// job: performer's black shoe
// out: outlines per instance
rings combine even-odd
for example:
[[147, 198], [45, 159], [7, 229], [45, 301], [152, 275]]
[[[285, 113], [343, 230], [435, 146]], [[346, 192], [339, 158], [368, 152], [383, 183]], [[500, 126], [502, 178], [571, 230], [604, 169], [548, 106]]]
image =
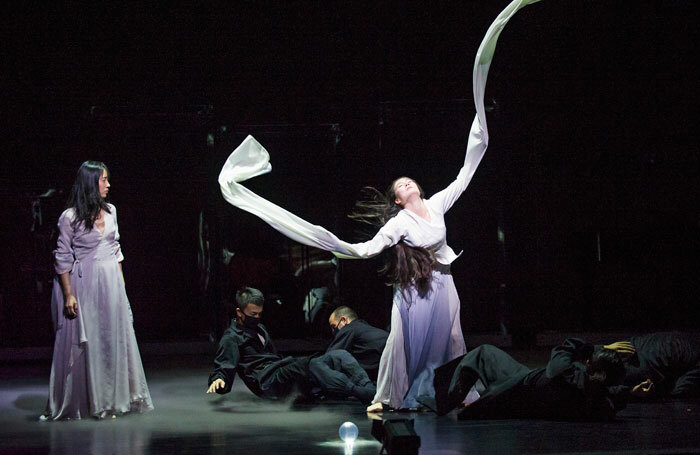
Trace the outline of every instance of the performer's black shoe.
[[422, 395], [424, 396], [418, 396], [416, 399], [417, 401], [430, 410], [437, 413], [437, 404], [435, 398], [427, 395]]

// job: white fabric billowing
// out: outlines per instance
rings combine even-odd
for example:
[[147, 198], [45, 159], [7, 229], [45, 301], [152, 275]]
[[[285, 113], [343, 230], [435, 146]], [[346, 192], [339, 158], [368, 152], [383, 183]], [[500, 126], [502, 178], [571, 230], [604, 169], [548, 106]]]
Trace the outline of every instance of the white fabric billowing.
[[[488, 135], [483, 98], [489, 69], [499, 35], [510, 18], [522, 7], [540, 0], [515, 0], [500, 14], [488, 30], [477, 53], [473, 74], [474, 99], [477, 112], [471, 127], [464, 163], [455, 180], [446, 188], [425, 201], [430, 220], [424, 219], [409, 210], [402, 210], [385, 224], [373, 238], [367, 242], [351, 244], [338, 239], [334, 234], [320, 226], [314, 225], [251, 192], [239, 183], [248, 179], [272, 171], [268, 153], [252, 136], [248, 136], [238, 148], [230, 155], [219, 176], [222, 194], [228, 202], [259, 217], [286, 236], [298, 242], [332, 252], [340, 258], [365, 258], [373, 256], [401, 241], [411, 246], [423, 247], [434, 252], [438, 262], [448, 265], [458, 257], [446, 243], [445, 213], [468, 186], [488, 146]], [[395, 287], [390, 335], [380, 361], [377, 391], [373, 401], [397, 408], [418, 406], [417, 397], [433, 395], [432, 374], [434, 368], [465, 353], [466, 349], [460, 323], [460, 301], [451, 275], [436, 271], [433, 272], [432, 288], [428, 295], [421, 297], [414, 288], [400, 289]]]
[[[286, 236], [300, 243], [328, 251], [341, 258], [367, 258], [375, 255], [398, 242], [402, 238], [396, 236], [400, 231], [389, 230], [390, 226], [367, 243], [352, 244], [345, 242], [323, 227], [312, 224], [257, 195], [239, 183], [272, 170], [268, 153], [262, 145], [250, 135], [231, 154], [222, 168], [218, 179], [223, 196], [231, 204], [259, 217]], [[488, 73], [500, 33], [513, 15], [523, 7], [540, 0], [514, 0], [503, 10], [489, 28], [477, 52], [473, 72], [473, 91], [476, 113], [470, 132], [464, 164], [458, 178], [465, 188], [473, 176], [487, 148], [489, 139], [484, 106], [484, 94]], [[435, 251], [438, 261], [444, 264], [450, 264], [457, 256], [446, 244]]]

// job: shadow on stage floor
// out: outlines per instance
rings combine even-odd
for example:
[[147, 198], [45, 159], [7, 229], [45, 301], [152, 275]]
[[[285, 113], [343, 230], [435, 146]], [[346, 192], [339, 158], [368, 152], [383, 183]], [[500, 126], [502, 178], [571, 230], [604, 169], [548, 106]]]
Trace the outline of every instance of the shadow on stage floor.
[[[312, 405], [294, 405], [290, 402], [269, 402], [254, 397], [238, 379], [231, 393], [222, 397], [204, 394], [212, 358], [197, 355], [172, 357], [159, 356], [143, 359], [156, 409], [151, 413], [98, 421], [92, 420], [53, 422], [37, 422], [45, 405], [50, 365], [47, 361], [6, 364], [0, 367], [0, 454], [30, 454], [34, 453], [71, 454], [83, 453], [136, 454], [344, 454], [348, 453], [338, 437], [338, 428], [344, 421], [353, 421], [359, 428], [359, 439], [351, 450], [354, 455], [379, 453], [380, 445], [370, 434], [372, 422], [359, 402], [331, 402]], [[393, 414], [383, 418], [414, 418], [416, 432], [421, 438], [420, 454], [594, 453], [659, 454], [700, 453], [700, 403], [675, 401], [653, 404], [631, 403], [612, 423], [580, 423], [526, 420], [458, 421], [454, 413], [440, 418], [431, 413]], [[510, 352], [528, 366], [539, 366], [544, 359], [541, 352]]]

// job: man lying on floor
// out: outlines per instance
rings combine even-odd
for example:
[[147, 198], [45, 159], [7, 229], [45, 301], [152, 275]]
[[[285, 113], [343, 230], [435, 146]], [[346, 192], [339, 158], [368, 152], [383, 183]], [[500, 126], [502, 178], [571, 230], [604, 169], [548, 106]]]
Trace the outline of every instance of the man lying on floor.
[[593, 346], [578, 339], [570, 338], [552, 350], [550, 359], [545, 368], [529, 369], [495, 346], [483, 345], [456, 359], [436, 369], [434, 378], [435, 398], [419, 398], [420, 402], [442, 415], [459, 406], [464, 406], [463, 401], [472, 387], [478, 384], [479, 398], [461, 409], [458, 415], [459, 419], [521, 418], [574, 419], [605, 420], [610, 419], [626, 405], [628, 389], [620, 385], [624, 375], [624, 368], [620, 355], [612, 349], [602, 349], [595, 352]]
[[[694, 333], [672, 332], [660, 332], [631, 337], [628, 342], [633, 350], [633, 354], [624, 359], [626, 373], [624, 384], [632, 388], [630, 393], [633, 397], [643, 400], [649, 400], [665, 398], [697, 398], [700, 394], [700, 334]], [[620, 341], [609, 346], [623, 345], [626, 341]]]
[[337, 350], [319, 356], [285, 357], [278, 354], [266, 329], [260, 322], [263, 310], [264, 296], [259, 290], [252, 288], [244, 288], [236, 293], [237, 308], [235, 317], [221, 339], [215, 360], [215, 371], [209, 376], [209, 387], [206, 393], [215, 393], [224, 394], [230, 392], [236, 372], [251, 392], [260, 397], [274, 399], [286, 397], [293, 393], [301, 393], [303, 398], [310, 398], [312, 389], [319, 388], [325, 396], [338, 398], [355, 397], [365, 404], [371, 402], [376, 390], [366, 373], [347, 351]]

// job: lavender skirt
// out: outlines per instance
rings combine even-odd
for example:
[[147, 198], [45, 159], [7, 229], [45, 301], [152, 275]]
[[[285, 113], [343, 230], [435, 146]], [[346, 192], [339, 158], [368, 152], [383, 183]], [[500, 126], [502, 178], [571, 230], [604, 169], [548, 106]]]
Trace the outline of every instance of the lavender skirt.
[[442, 266], [433, 271], [432, 288], [426, 297], [420, 297], [414, 288], [402, 291], [395, 287], [392, 307], [391, 328], [387, 343], [381, 357], [377, 385], [377, 392], [373, 401], [382, 403], [396, 409], [418, 407], [416, 397], [424, 395], [434, 396], [433, 379], [433, 369], [467, 352], [461, 328], [460, 317], [460, 301], [448, 266]]
[[78, 317], [72, 320], [64, 317], [62, 313], [64, 302], [58, 278], [54, 280], [52, 307], [55, 329], [55, 339], [47, 408], [44, 418], [48, 420], [77, 419], [91, 417], [99, 418], [130, 412], [145, 412], [153, 408], [133, 328], [133, 320], [123, 278], [116, 258], [112, 253], [101, 258], [76, 261], [70, 274], [71, 285], [78, 302]]

